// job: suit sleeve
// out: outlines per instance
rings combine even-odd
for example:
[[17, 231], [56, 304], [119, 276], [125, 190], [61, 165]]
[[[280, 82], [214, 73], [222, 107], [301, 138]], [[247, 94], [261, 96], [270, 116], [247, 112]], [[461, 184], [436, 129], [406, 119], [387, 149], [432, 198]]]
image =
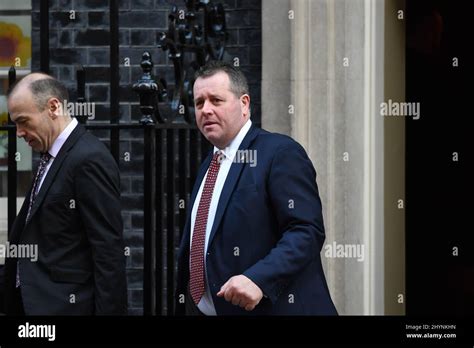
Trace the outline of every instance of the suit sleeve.
[[243, 273], [261, 288], [264, 293], [274, 304], [278, 297], [297, 274], [305, 268], [314, 258], [319, 256], [325, 237], [321, 203], [316, 182], [316, 172], [304, 149], [297, 143], [293, 141], [281, 147], [275, 153], [268, 176], [267, 188], [274, 213], [277, 220], [278, 228], [275, 232], [279, 237], [277, 244], [266, 257], [252, 266]]
[[95, 315], [123, 315], [127, 313], [127, 293], [123, 236], [123, 228], [121, 214], [120, 191], [120, 179], [118, 167], [106, 149], [104, 151], [95, 153], [86, 158], [77, 173], [75, 182], [76, 186], [77, 201], [76, 205], [78, 209], [85, 228], [87, 237], [92, 249], [92, 254], [94, 269]]

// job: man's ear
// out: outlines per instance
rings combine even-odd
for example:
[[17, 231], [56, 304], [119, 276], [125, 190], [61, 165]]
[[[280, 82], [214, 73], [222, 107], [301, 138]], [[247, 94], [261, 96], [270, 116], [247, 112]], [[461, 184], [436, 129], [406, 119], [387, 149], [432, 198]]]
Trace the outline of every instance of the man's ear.
[[243, 94], [240, 98], [240, 100], [242, 111], [243, 116], [247, 117], [248, 115], [249, 117], [250, 107], [250, 96], [247, 94]]
[[47, 107], [49, 116], [54, 119], [59, 116], [62, 116], [63, 114], [63, 107], [61, 103], [57, 98], [53, 97], [49, 99], [47, 103]]

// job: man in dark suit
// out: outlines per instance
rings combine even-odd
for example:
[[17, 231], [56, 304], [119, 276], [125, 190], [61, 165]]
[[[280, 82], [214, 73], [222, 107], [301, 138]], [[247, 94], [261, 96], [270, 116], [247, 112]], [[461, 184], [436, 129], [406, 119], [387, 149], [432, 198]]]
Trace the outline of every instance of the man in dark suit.
[[68, 97], [67, 90], [60, 82], [48, 75], [34, 72], [20, 80], [9, 93], [8, 107], [12, 121], [16, 124], [18, 137], [22, 137], [34, 150], [41, 153], [39, 168], [34, 175], [32, 186], [9, 234], [9, 244], [27, 247], [37, 246], [37, 258], [27, 258], [20, 256], [7, 258], [5, 265], [5, 281], [6, 313], [12, 315], [122, 315], [127, 313], [126, 277], [120, 200], [120, 181], [118, 167], [107, 148], [95, 137], [86, 131], [63, 107]]
[[320, 253], [325, 238], [321, 204], [316, 183], [316, 172], [304, 149], [290, 137], [278, 134], [273, 134], [253, 126], [250, 120], [250, 100], [247, 82], [243, 74], [231, 65], [221, 62], [211, 62], [197, 73], [194, 88], [195, 109], [197, 126], [214, 147], [200, 168], [191, 198], [191, 204], [179, 251], [176, 302], [176, 314], [199, 315], [338, 315], [331, 299], [321, 264]]

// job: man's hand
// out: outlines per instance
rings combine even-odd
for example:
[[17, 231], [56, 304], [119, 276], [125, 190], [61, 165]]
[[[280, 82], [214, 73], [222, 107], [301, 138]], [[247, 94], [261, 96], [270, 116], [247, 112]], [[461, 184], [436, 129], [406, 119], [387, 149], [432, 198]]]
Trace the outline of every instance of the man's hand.
[[220, 290], [216, 295], [220, 297], [224, 297], [226, 301], [230, 302], [234, 305], [238, 305], [248, 311], [253, 310], [263, 297], [263, 293], [261, 289], [247, 277], [243, 275], [239, 275], [232, 277], [222, 286]]

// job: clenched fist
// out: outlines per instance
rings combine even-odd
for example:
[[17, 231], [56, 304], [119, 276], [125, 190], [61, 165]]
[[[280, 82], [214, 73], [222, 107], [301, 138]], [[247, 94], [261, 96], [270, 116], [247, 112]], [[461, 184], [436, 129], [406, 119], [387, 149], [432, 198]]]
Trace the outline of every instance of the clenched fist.
[[246, 310], [249, 311], [253, 310], [263, 297], [263, 293], [261, 289], [253, 282], [247, 277], [243, 275], [239, 275], [232, 277], [222, 286], [220, 290], [216, 295], [220, 297], [224, 297], [226, 301], [230, 302], [234, 305], [237, 305]]

